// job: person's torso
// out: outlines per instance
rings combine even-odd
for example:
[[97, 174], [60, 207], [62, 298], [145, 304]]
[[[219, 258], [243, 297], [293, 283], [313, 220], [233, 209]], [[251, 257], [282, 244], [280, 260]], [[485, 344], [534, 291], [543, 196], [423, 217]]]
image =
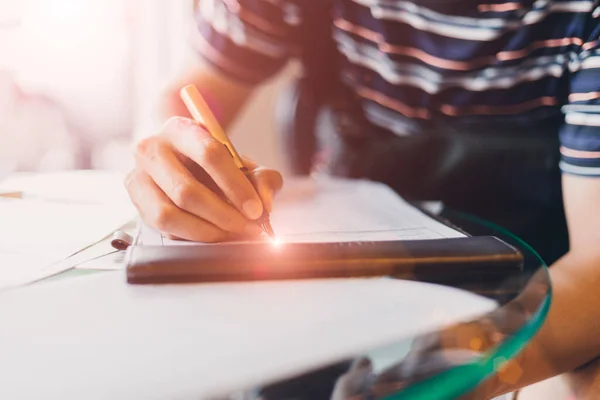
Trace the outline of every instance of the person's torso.
[[569, 68], [578, 52], [590, 45], [583, 40], [585, 24], [596, 5], [594, 0], [527, 0], [486, 2], [479, 0], [427, 0], [417, 1], [367, 0], [331, 0], [333, 13], [332, 34], [341, 57], [338, 73], [341, 81], [354, 92], [367, 119], [373, 124], [400, 135], [414, 133], [428, 128], [432, 121], [440, 119], [478, 124], [535, 125], [540, 121], [561, 118], [561, 105], [567, 102], [569, 86]]
[[[363, 176], [385, 182], [407, 197], [440, 198], [455, 208], [483, 216], [513, 230], [544, 250], [545, 256], [552, 260], [566, 250], [566, 231], [562, 210], [558, 156], [558, 130], [564, 119], [561, 108], [568, 100], [570, 74], [579, 53], [593, 43], [585, 43], [585, 25], [596, 6], [594, 1], [549, 0], [545, 1], [524, 0], [489, 3], [479, 0], [394, 1], [390, 0], [331, 0], [333, 8], [332, 35], [340, 56], [336, 71], [342, 83], [349, 89], [370, 126], [359, 127], [365, 136], [351, 149], [343, 150], [337, 164], [351, 171], [353, 162]], [[421, 133], [445, 133], [454, 131], [460, 135], [413, 138]], [[537, 232], [544, 222], [549, 232], [554, 232], [555, 239], [550, 240]], [[392, 132], [403, 138], [381, 139], [380, 131]]]

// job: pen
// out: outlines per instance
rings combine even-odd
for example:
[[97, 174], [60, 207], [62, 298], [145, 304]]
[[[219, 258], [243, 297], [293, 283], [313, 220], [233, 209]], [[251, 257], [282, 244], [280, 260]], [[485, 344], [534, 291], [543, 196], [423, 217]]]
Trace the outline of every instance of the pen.
[[24, 197], [23, 194], [23, 192], [8, 192], [4, 193], [0, 193], [0, 198], [4, 198], [21, 199]]
[[[186, 86], [181, 90], [180, 94], [183, 101], [191, 115], [196, 122], [205, 126], [211, 135], [225, 146], [231, 155], [236, 165], [254, 186], [253, 180], [251, 178], [251, 172], [245, 167], [241, 158], [226, 134], [220, 125], [195, 85], [191, 84]], [[275, 235], [270, 222], [269, 213], [263, 205], [263, 214], [258, 220], [264, 232], [274, 239]]]

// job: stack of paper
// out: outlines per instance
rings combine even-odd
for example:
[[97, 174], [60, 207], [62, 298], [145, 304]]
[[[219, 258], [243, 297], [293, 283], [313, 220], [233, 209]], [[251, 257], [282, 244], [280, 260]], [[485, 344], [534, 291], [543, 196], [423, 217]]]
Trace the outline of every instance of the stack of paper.
[[351, 180], [322, 176], [308, 181], [294, 182], [288, 187], [289, 193], [283, 192], [281, 198], [277, 199], [270, 221], [278, 234], [287, 242], [338, 242], [392, 240], [421, 240], [464, 237], [465, 235], [435, 220], [408, 203], [389, 187], [380, 183], [364, 180]]
[[[423, 240], [464, 237], [464, 234], [436, 220], [405, 201], [386, 185], [366, 180], [352, 180], [320, 176], [313, 178], [305, 178], [287, 181], [281, 194], [276, 198], [274, 209], [271, 215], [271, 222], [279, 240], [286, 243], [317, 242], [386, 241], [393, 240]], [[156, 230], [143, 226], [139, 243], [145, 245], [187, 245], [196, 243], [168, 240]]]
[[71, 264], [63, 262], [67, 258], [102, 239], [129, 222], [135, 215], [134, 209], [122, 195], [122, 178], [118, 174], [76, 172], [56, 174], [15, 174], [0, 186], [0, 193], [22, 192], [23, 199], [0, 198], [0, 288], [27, 283], [69, 268]]

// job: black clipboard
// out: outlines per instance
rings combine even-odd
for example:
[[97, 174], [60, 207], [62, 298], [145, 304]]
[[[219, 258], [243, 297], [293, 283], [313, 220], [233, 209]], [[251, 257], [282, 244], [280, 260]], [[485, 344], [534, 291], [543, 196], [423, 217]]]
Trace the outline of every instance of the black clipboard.
[[295, 243], [275, 244], [269, 241], [248, 243], [190, 244], [184, 246], [134, 245], [129, 248], [126, 260], [127, 282], [134, 284], [213, 282], [366, 277], [386, 276], [435, 282], [450, 282], [489, 279], [498, 279], [520, 272], [523, 268], [523, 255], [514, 247], [494, 236], [465, 236], [467, 237], [426, 240], [373, 241], [328, 243]]

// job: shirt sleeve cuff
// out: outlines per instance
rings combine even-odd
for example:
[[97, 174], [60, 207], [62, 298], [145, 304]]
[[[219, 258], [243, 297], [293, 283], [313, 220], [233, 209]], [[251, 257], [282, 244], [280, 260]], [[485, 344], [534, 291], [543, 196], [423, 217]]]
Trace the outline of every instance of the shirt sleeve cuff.
[[593, 177], [600, 177], [600, 160], [594, 160], [594, 162], [582, 162], [578, 160], [574, 160], [563, 156], [559, 164], [560, 169], [563, 173], [573, 175]]

